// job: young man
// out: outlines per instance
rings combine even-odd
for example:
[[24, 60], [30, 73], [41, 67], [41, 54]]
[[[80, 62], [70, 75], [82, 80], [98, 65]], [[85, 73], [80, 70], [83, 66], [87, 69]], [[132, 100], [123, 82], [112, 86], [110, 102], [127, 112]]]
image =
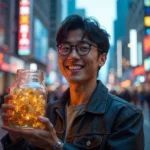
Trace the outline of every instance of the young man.
[[[64, 93], [59, 101], [50, 101], [47, 107], [47, 118], [39, 116], [39, 120], [44, 123], [46, 127], [44, 130], [25, 130], [13, 129], [7, 126], [2, 127], [7, 130], [9, 134], [4, 137], [2, 142], [6, 150], [35, 150], [39, 148], [46, 150], [54, 149], [75, 150], [84, 150], [88, 149], [93, 150], [144, 150], [143, 121], [143, 117], [141, 111], [131, 104], [113, 95], [109, 94], [108, 89], [103, 85], [101, 81], [97, 80], [97, 75], [99, 70], [105, 63], [109, 47], [109, 36], [105, 30], [101, 29], [97, 21], [91, 18], [82, 19], [80, 16], [72, 15], [67, 18], [62, 24], [57, 34], [58, 58], [59, 68], [69, 83], [69, 89]], [[3, 111], [2, 116], [4, 124], [9, 116], [5, 112], [9, 109], [13, 109], [13, 107], [7, 104], [2, 104]], [[5, 97], [5, 101], [9, 100], [13, 97], [9, 95]]]

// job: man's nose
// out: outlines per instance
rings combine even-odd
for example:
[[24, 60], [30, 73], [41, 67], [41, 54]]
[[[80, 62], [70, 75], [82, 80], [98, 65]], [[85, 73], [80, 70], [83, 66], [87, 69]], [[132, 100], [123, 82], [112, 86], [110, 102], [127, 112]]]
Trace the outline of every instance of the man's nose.
[[78, 55], [77, 50], [75, 46], [73, 46], [69, 55], [69, 58], [79, 58], [79, 53]]

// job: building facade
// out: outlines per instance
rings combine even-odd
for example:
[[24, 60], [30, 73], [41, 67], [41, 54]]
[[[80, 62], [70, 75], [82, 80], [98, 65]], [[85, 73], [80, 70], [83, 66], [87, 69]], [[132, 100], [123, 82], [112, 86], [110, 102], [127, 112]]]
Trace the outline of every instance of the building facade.
[[61, 21], [62, 4], [61, 0], [57, 0], [53, 1], [55, 0], [50, 0], [50, 11], [49, 15], [50, 14], [49, 18], [50, 24], [49, 39], [49, 47], [55, 49], [56, 49], [56, 36], [58, 28], [60, 27]]
[[[114, 44], [112, 52], [111, 52], [114, 57], [112, 58], [112, 62], [110, 68], [110, 70], [113, 70], [115, 78], [116, 85], [117, 84], [123, 79], [121, 79], [123, 74], [123, 68], [122, 64], [124, 57], [128, 56], [128, 52], [123, 50], [126, 46], [127, 44], [126, 38], [127, 34], [127, 18], [131, 3], [135, 0], [128, 0], [124, 1], [120, 0], [117, 0], [116, 5], [117, 11], [116, 9], [117, 14], [116, 12], [117, 17], [115, 21], [114, 22]], [[112, 72], [109, 73], [112, 74]]]
[[17, 69], [40, 69], [46, 73], [47, 65], [47, 59], [48, 61], [47, 55], [49, 47], [49, 42], [48, 37], [49, 39], [50, 21], [50, 6], [51, 4], [49, 0], [44, 0], [46, 1], [40, 0], [0, 0], [0, 57], [0, 95], [4, 94], [9, 86], [14, 82], [15, 78], [15, 74]]
[[[125, 80], [132, 80], [131, 84], [136, 84], [134, 83], [140, 82], [141, 76], [143, 76], [145, 74], [144, 67], [144, 56], [143, 45], [143, 41], [145, 33], [144, 20], [144, 0], [139, 1], [137, 0], [136, 0], [132, 3], [131, 3], [127, 18], [127, 32], [125, 41], [126, 41], [125, 45], [123, 48], [124, 53], [123, 57], [127, 59], [125, 60], [129, 60], [130, 66], [126, 70], [124, 66], [124, 68], [123, 73], [127, 72], [129, 68], [130, 70], [132, 69], [131, 73], [129, 77], [124, 77]], [[137, 71], [138, 70], [140, 71]]]
[[0, 0], [0, 41], [0, 84], [0, 96], [7, 92], [7, 88], [13, 83], [15, 79], [15, 75], [17, 68], [21, 68], [19, 69], [25, 68], [25, 62], [19, 58], [18, 57], [16, 53], [17, 52], [16, 48], [17, 44], [16, 36], [17, 38], [17, 29], [18, 19], [16, 15], [15, 15], [18, 10], [18, 5], [17, 1], [13, 0], [14, 1], [4, 0]]

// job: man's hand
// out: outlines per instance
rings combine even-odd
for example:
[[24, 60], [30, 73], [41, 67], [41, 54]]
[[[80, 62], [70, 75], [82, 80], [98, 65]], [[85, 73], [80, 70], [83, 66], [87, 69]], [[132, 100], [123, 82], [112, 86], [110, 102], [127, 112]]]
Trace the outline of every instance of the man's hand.
[[17, 134], [18, 135], [19, 135], [33, 145], [40, 148], [47, 150], [51, 149], [59, 140], [56, 134], [56, 132], [53, 126], [49, 120], [48, 118], [41, 116], [39, 117], [39, 121], [45, 124], [45, 129], [41, 130], [43, 129], [14, 129], [7, 126], [2, 127], [9, 132], [12, 132]]
[[[11, 116], [11, 111], [13, 111], [14, 110], [14, 106], [10, 104], [13, 99], [13, 96], [9, 94], [10, 95], [6, 95], [4, 99], [4, 104], [2, 104], [2, 119], [4, 126], [8, 126], [6, 127], [10, 126], [8, 124], [8, 120]], [[20, 139], [20, 135], [18, 133], [12, 132], [11, 131], [7, 133], [9, 133], [10, 140], [14, 143], [19, 139]]]

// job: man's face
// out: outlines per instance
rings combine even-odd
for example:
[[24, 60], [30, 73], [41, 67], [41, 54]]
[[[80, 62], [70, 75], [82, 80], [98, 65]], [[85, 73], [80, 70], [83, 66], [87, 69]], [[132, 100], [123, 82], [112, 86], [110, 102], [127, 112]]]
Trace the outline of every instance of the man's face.
[[[59, 66], [62, 73], [66, 79], [69, 83], [83, 83], [88, 82], [92, 80], [96, 81], [97, 75], [98, 67], [101, 67], [105, 62], [106, 58], [106, 54], [101, 54], [98, 58], [98, 50], [97, 48], [93, 46], [91, 46], [88, 54], [84, 56], [81, 56], [77, 53], [76, 48], [77, 47], [72, 47], [72, 50], [68, 55], [64, 56], [59, 54], [58, 59]], [[83, 41], [87, 41], [91, 43], [91, 41], [89, 41], [86, 37], [83, 39], [82, 40], [83, 35], [83, 31], [79, 29], [75, 30], [72, 30], [68, 32], [66, 42], [67, 42], [71, 45], [76, 45], [80, 42]], [[96, 46], [95, 42], [91, 44], [93, 44]]]

